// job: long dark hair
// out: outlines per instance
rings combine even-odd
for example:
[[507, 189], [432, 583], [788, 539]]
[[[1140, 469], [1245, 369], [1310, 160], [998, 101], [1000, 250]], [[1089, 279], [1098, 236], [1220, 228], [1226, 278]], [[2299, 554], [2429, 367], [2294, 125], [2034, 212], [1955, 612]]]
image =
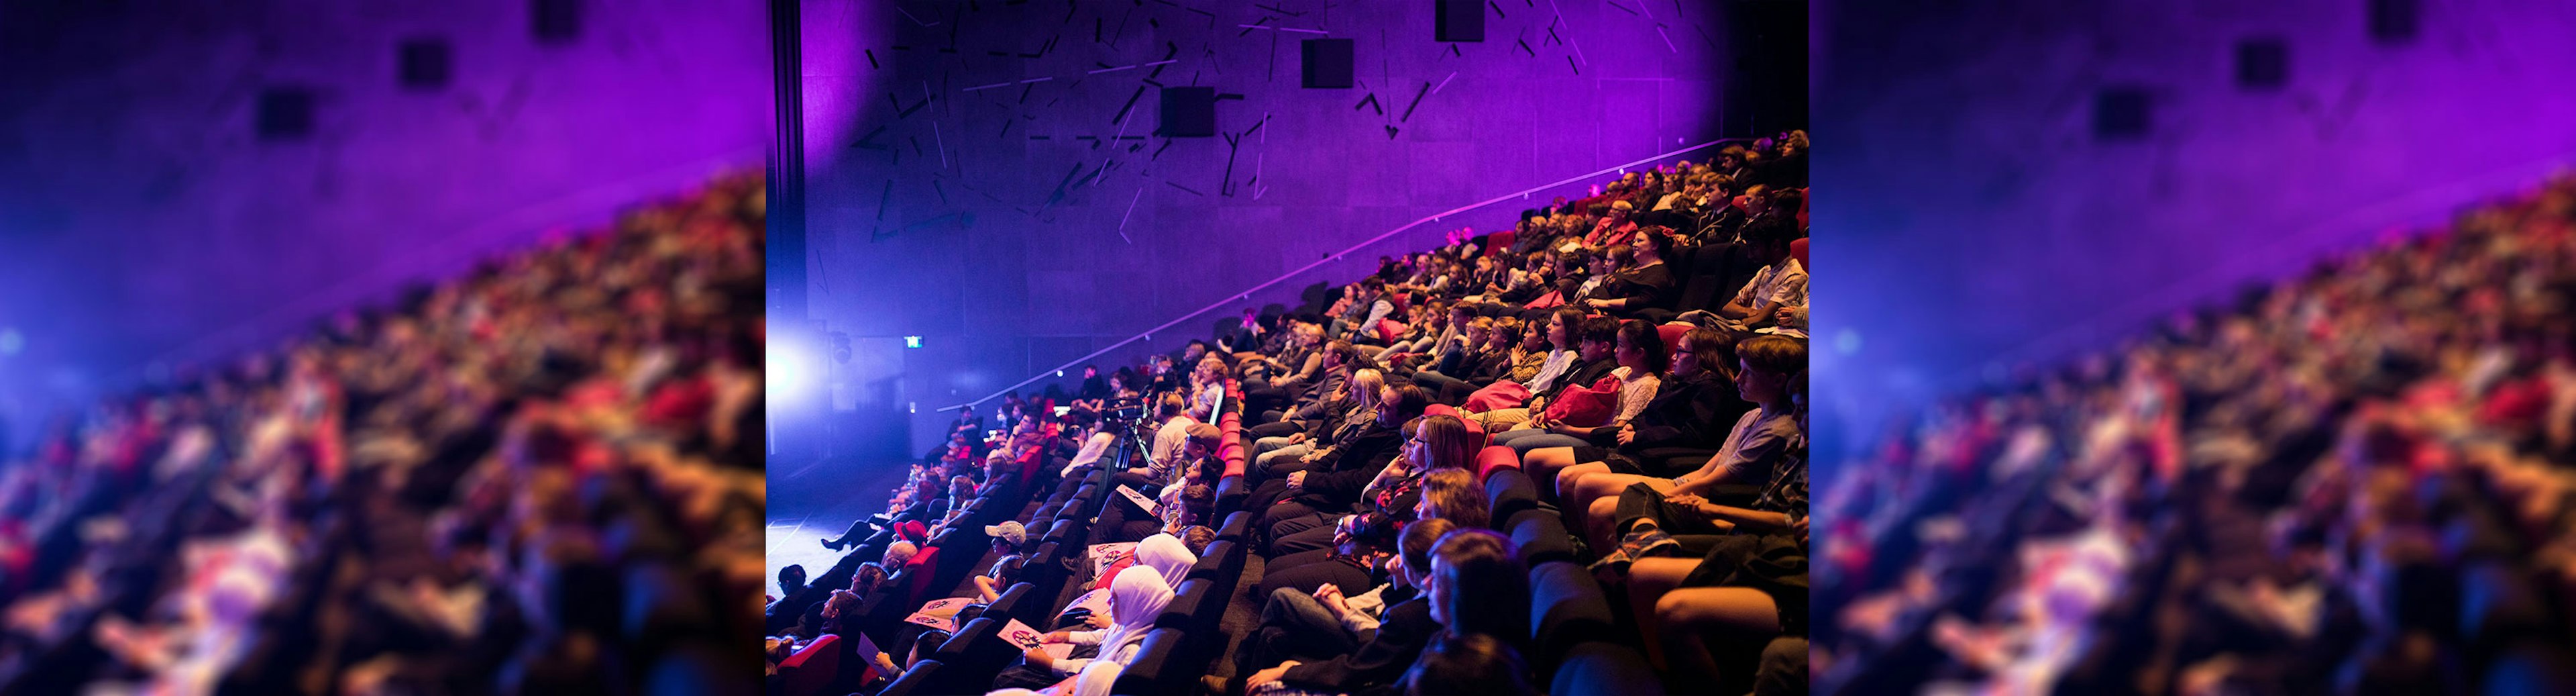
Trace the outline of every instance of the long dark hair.
[[1618, 329], [1618, 337], [1623, 338], [1644, 353], [1642, 361], [1650, 373], [1662, 374], [1669, 368], [1669, 357], [1667, 349], [1656, 326], [1643, 320], [1630, 319], [1622, 322]]

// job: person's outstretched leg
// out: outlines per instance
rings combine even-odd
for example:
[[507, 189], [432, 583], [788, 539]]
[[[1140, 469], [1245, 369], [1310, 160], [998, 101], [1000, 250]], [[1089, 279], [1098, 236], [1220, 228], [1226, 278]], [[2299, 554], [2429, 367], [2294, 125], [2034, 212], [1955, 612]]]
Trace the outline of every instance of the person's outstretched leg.
[[1681, 588], [1667, 593], [1657, 602], [1654, 611], [1662, 628], [1662, 640], [1671, 669], [1669, 673], [1676, 683], [1716, 684], [1719, 677], [1716, 659], [1709, 650], [1708, 635], [1723, 634], [1739, 638], [1760, 638], [1776, 635], [1782, 630], [1778, 606], [1771, 596], [1757, 589], [1738, 587]]
[[839, 551], [857, 543], [864, 538], [864, 534], [873, 532], [874, 528], [865, 518], [853, 521], [840, 537], [820, 540], [823, 546], [830, 550]]

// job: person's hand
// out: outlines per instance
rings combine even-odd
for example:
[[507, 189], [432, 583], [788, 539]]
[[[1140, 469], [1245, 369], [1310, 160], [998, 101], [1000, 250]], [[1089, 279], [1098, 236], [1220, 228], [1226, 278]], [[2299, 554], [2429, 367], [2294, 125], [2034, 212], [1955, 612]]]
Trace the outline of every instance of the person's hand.
[[1297, 660], [1289, 660], [1271, 668], [1257, 671], [1246, 680], [1246, 690], [1262, 684], [1281, 680], [1288, 668], [1300, 664]]
[[1616, 433], [1616, 440], [1618, 444], [1623, 445], [1631, 444], [1635, 439], [1635, 430], [1632, 425], [1625, 423], [1620, 424]]
[[1030, 665], [1042, 668], [1052, 668], [1053, 658], [1041, 649], [1037, 648], [1024, 649], [1023, 656], [1025, 661]]
[[1303, 471], [1298, 471], [1290, 474], [1286, 480], [1287, 487], [1291, 489], [1302, 489], [1306, 476], [1307, 472]]
[[1666, 497], [1666, 502], [1675, 506], [1686, 509], [1697, 508], [1709, 503], [1703, 496], [1695, 494], [1684, 494]]
[[1305, 442], [1308, 436], [1306, 432], [1299, 432], [1293, 433], [1289, 437], [1289, 444], [1295, 444]]
[[1096, 630], [1110, 628], [1112, 624], [1111, 618], [1105, 614], [1097, 612], [1087, 614], [1083, 620], [1084, 625]]
[[1319, 588], [1316, 594], [1316, 599], [1336, 620], [1340, 620], [1347, 615], [1350, 611], [1347, 601], [1340, 590], [1336, 585], [1328, 583]]

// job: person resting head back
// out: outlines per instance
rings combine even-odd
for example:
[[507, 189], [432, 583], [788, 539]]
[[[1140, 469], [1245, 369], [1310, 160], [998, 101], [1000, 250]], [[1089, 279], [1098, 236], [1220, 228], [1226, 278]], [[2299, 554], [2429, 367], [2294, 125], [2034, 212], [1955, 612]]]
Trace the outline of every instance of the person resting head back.
[[805, 569], [800, 564], [790, 564], [780, 569], [778, 576], [778, 583], [783, 595], [792, 595], [802, 590], [806, 586], [807, 576]]
[[909, 562], [919, 551], [918, 546], [910, 541], [896, 541], [889, 545], [884, 554], [882, 562], [885, 568], [899, 570]]

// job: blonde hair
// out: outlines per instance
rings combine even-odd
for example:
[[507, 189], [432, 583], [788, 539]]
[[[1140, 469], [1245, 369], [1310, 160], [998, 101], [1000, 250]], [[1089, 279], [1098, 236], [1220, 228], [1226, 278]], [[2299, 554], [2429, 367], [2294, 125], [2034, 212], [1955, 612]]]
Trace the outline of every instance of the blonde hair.
[[1374, 368], [1362, 368], [1354, 372], [1349, 382], [1350, 393], [1371, 395], [1372, 400], [1385, 385], [1382, 372]]

